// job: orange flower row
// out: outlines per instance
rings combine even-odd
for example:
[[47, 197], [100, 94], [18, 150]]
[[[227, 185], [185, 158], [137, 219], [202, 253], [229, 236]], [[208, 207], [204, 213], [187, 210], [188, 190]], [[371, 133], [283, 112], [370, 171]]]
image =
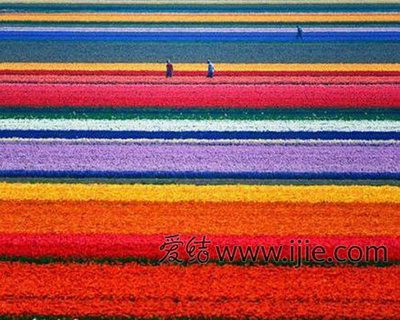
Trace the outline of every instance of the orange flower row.
[[395, 280], [400, 278], [400, 267], [396, 266], [383, 268], [373, 267], [360, 268], [354, 267], [336, 267], [332, 268], [306, 267], [297, 269], [286, 267], [253, 267], [208, 265], [184, 267], [180, 266], [147, 266], [134, 264], [116, 265], [74, 264], [58, 264], [36, 265], [20, 263], [0, 263], [0, 273], [2, 277], [0, 284], [0, 315], [49, 315], [88, 316], [185, 317], [276, 318], [288, 317], [293, 318], [366, 318], [370, 319], [399, 318], [400, 312], [400, 282]]
[[118, 202], [96, 201], [83, 202], [75, 201], [0, 201], [0, 233], [52, 233], [71, 234], [75, 233], [94, 234], [126, 234], [147, 235], [173, 233], [190, 234], [235, 235], [267, 235], [328, 236], [332, 235], [353, 236], [400, 236], [400, 204], [384, 204], [361, 203], [337, 204], [333, 203], [264, 203], [244, 202], [234, 203], [224, 202], [220, 203], [180, 202], [173, 203], [159, 202]]

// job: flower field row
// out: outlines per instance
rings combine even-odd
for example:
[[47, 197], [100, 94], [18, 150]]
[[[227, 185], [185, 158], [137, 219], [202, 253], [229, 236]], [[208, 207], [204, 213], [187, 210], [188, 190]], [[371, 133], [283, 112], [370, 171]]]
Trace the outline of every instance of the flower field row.
[[4, 177], [22, 176], [71, 177], [85, 176], [98, 177], [106, 176], [125, 177], [233, 177], [274, 177], [279, 178], [304, 176], [347, 178], [355, 177], [362, 178], [377, 178], [385, 179], [398, 177], [400, 161], [399, 145], [395, 143], [373, 145], [353, 144], [341, 144], [333, 145], [322, 143], [303, 145], [248, 144], [234, 143], [228, 144], [206, 143], [202, 144], [180, 143], [98, 142], [87, 143], [79, 142], [17, 142], [0, 142], [1, 153], [0, 160], [3, 164], [0, 173]]
[[[359, 264], [379, 263], [385, 267], [400, 262], [400, 236], [312, 236], [224, 236], [211, 234], [206, 236], [206, 240], [211, 242], [207, 246], [207, 262], [214, 263], [221, 260], [226, 263], [243, 263], [255, 262], [260, 265], [266, 263], [279, 265], [296, 264], [299, 250], [304, 260], [306, 251], [310, 252], [313, 248], [318, 246], [324, 248], [324, 254], [317, 257], [319, 261], [308, 258], [307, 264], [332, 266], [349, 262], [349, 249], [352, 258]], [[64, 234], [49, 233], [41, 234], [13, 233], [0, 233], [0, 259], [6, 260], [13, 256], [13, 260], [38, 262], [73, 261], [99, 262], [115, 260], [124, 263], [132, 261], [145, 261], [151, 264], [158, 265], [166, 253], [160, 250], [160, 245], [165, 242], [165, 234], [142, 235], [130, 234], [103, 234], [99, 233], [91, 234], [70, 233]], [[193, 237], [197, 240], [201, 239], [205, 234], [179, 234], [180, 240], [187, 244]], [[179, 259], [185, 262], [189, 262], [188, 248], [183, 246], [177, 249]], [[270, 254], [268, 262], [263, 254], [261, 246], [264, 246], [264, 255]], [[278, 259], [270, 252], [271, 248], [279, 255]], [[295, 252], [296, 254], [291, 262], [291, 252]], [[321, 263], [321, 259], [328, 259], [328, 262]], [[241, 252], [236, 248], [242, 248]], [[251, 248], [251, 252], [247, 248]]]
[[[347, 81], [343, 80], [342, 83], [353, 84], [357, 84], [357, 82], [350, 83], [352, 79], [358, 79], [365, 84], [375, 84], [374, 80], [370, 83], [365, 81], [361, 81], [360, 77], [372, 77], [384, 84], [395, 83], [391, 78], [398, 78], [400, 74], [399, 71], [387, 71], [383, 70], [367, 71], [363, 70], [355, 71], [337, 71], [333, 70], [321, 71], [305, 70], [291, 71], [279, 70], [275, 71], [271, 70], [257, 71], [218, 71], [218, 77], [211, 80], [204, 78], [206, 74], [203, 66], [202, 70], [184, 71], [179, 70], [174, 72], [175, 77], [171, 79], [165, 80], [165, 72], [154, 70], [106, 70], [92, 70], [83, 68], [79, 70], [70, 69], [50, 70], [45, 69], [41, 70], [40, 68], [27, 70], [12, 69], [2, 70], [0, 67], [0, 76], [5, 77], [10, 76], [12, 80], [14, 76], [27, 77], [28, 80], [30, 76], [36, 77], [35, 82], [40, 83], [38, 77], [57, 76], [75, 76], [85, 77], [89, 76], [102, 77], [125, 77], [126, 83], [143, 83], [137, 81], [140, 76], [144, 78], [145, 83], [153, 83], [147, 78], [157, 77], [158, 81], [164, 85], [173, 84], [177, 84], [189, 78], [190, 84], [196, 83], [215, 84], [223, 84], [223, 79], [233, 82], [237, 79], [240, 83], [240, 77], [253, 77], [256, 82], [250, 84], [257, 84], [257, 82], [262, 83], [260, 77], [271, 77], [284, 80], [290, 83], [291, 78], [296, 77], [314, 77], [315, 81], [322, 80], [327, 77], [332, 77], [334, 83], [341, 79], [337, 77], [346, 77]], [[21, 83], [27, 82], [23, 80]], [[2, 82], [7, 83], [7, 81]]]
[[[255, 109], [241, 108], [233, 109], [217, 108], [187, 109], [159, 108], [58, 108], [16, 108], [0, 107], [0, 119], [13, 121], [19, 119], [42, 119], [46, 121], [59, 119], [84, 120], [145, 120], [196, 120], [200, 121], [209, 120], [247, 120], [260, 121], [264, 120], [279, 121], [346, 121], [362, 121], [366, 120], [373, 121], [400, 121], [400, 114], [396, 109], [384, 108], [368, 108], [346, 109], [321, 108], [313, 109], [307, 108], [285, 109], [274, 108], [266, 109]], [[371, 131], [375, 126], [371, 125]]]
[[[70, 2], [63, 1], [48, 0], [40, 6], [41, 12], [111, 12], [128, 12], [145, 13], [154, 12], [158, 13], [163, 12], [185, 12], [190, 11], [199, 13], [215, 12], [225, 12], [250, 13], [265, 12], [266, 8], [270, 12], [294, 12], [292, 13], [306, 12], [394, 12], [398, 6], [392, 2], [394, 0], [380, 0], [378, 5], [372, 0], [363, 1], [339, 0], [329, 1], [329, 4], [324, 1], [319, 0], [293, 1], [237, 0], [208, 0], [204, 1], [194, 0], [186, 1], [188, 0], [171, 1], [167, 0], [133, 1], [127, 1], [103, 0], [100, 2], [90, 2], [86, 0], [75, 0], [72, 6]], [[33, 6], [34, 1], [17, 1], [0, 6], [0, 9], [13, 9], [14, 12], [33, 12], [37, 11], [37, 7]], [[317, 3], [317, 6], [313, 6], [313, 4]], [[369, 3], [369, 7], [364, 5]]]
[[59, 200], [86, 201], [92, 200], [101, 201], [117, 201], [128, 202], [135, 201], [158, 202], [211, 202], [215, 203], [224, 202], [283, 202], [294, 203], [298, 202], [315, 203], [325, 202], [330, 203], [400, 203], [399, 187], [387, 185], [382, 186], [364, 185], [310, 185], [292, 185], [288, 186], [282, 185], [208, 185], [174, 184], [159, 185], [151, 184], [113, 184], [79, 183], [75, 184], [55, 183], [13, 183], [1, 182], [0, 187], [0, 200], [12, 200], [16, 201], [27, 200], [46, 200], [55, 201]]
[[[64, 33], [71, 32], [81, 33], [128, 34], [152, 34], [156, 33], [163, 34], [178, 34], [182, 33], [187, 34], [215, 33], [228, 34], [230, 33], [235, 34], [247, 33], [256, 34], [293, 34], [293, 27], [220, 27], [216, 28], [210, 27], [162, 27], [158, 26], [154, 27], [149, 26], [147, 27], [105, 27], [99, 26], [95, 27], [91, 26], [87, 27], [83, 26], [65, 26], [7, 26], [1, 29], [2, 35], [8, 32], [29, 33], [53, 33], [60, 32]], [[342, 26], [340, 27], [309, 27], [303, 28], [303, 32], [318, 34], [335, 33], [347, 33], [351, 35], [355, 33], [367, 33], [387, 34], [400, 32], [400, 28], [395, 26], [383, 27], [367, 27], [363, 26], [355, 27]]]
[[80, 107], [131, 107], [190, 108], [199, 107], [242, 108], [246, 107], [257, 108], [299, 108], [303, 107], [316, 108], [326, 107], [329, 102], [329, 107], [344, 108], [355, 108], [359, 107], [370, 108], [397, 108], [400, 104], [400, 94], [399, 85], [349, 85], [345, 86], [335, 85], [328, 86], [316, 85], [272, 85], [268, 86], [226, 85], [177, 85], [172, 87], [160, 85], [58, 85], [0, 84], [2, 95], [0, 106], [57, 107], [69, 106]]
[[159, 202], [134, 201], [130, 202], [106, 201], [77, 201], [69, 200], [47, 201], [36, 200], [15, 202], [1, 200], [0, 205], [0, 233], [5, 234], [12, 233], [43, 234], [123, 234], [148, 235], [176, 233], [185, 234], [229, 235], [236, 236], [244, 235], [259, 236], [324, 236], [400, 236], [400, 216], [398, 203], [334, 203], [280, 202], [276, 203], [244, 202]]
[[[307, 43], [307, 45], [300, 43], [234, 42], [222, 42], [216, 41], [212, 43], [202, 42], [163, 42], [161, 47], [160, 43], [146, 42], [114, 41], [25, 41], [14, 41], [4, 41], [4, 50], [0, 50], [0, 60], [9, 63], [98, 63], [146, 63], [163, 62], [164, 58], [172, 57], [174, 63], [199, 63], [203, 66], [199, 75], [204, 77], [205, 63], [211, 52], [216, 59], [218, 75], [221, 76], [224, 72], [220, 67], [220, 63], [238, 63], [245, 64], [249, 63], [270, 64], [312, 64], [316, 63], [325, 64], [360, 64], [385, 64], [390, 63], [395, 64], [400, 61], [400, 42], [337, 42]], [[161, 69], [157, 76], [164, 76]], [[178, 74], [180, 65], [176, 65]], [[135, 73], [123, 73], [130, 76]], [[81, 70], [84, 75], [88, 71]]]
[[[285, 120], [262, 120], [218, 119], [211, 120], [189, 119], [70, 119], [14, 119], [6, 118], [0, 120], [0, 138], [17, 140], [22, 138], [29, 139], [33, 143], [35, 139], [46, 138], [48, 143], [52, 139], [70, 139], [74, 141], [78, 139], [90, 139], [95, 143], [99, 139], [117, 142], [117, 140], [134, 142], [133, 139], [144, 139], [166, 143], [172, 139], [176, 145], [178, 142], [205, 143], [211, 141], [215, 143], [232, 143], [236, 145], [240, 143], [263, 143], [259, 140], [264, 138], [264, 143], [286, 139], [289, 144], [295, 141], [299, 144], [316, 143], [320, 140], [329, 141], [330, 144], [351, 143], [354, 147], [361, 144], [382, 143], [386, 144], [400, 137], [400, 130], [396, 121], [390, 120]], [[337, 142], [331, 140], [342, 140]]]
[[94, 22], [140, 23], [149, 23], [153, 22], [164, 23], [308, 23], [313, 22], [336, 23], [345, 22], [349, 23], [366, 22], [380, 22], [395, 23], [400, 21], [400, 14], [395, 12], [391, 13], [377, 13], [310, 13], [304, 14], [300, 13], [295, 15], [288, 13], [272, 13], [248, 14], [238, 13], [234, 14], [230, 13], [188, 14], [176, 13], [140, 14], [132, 13], [128, 14], [124, 13], [29, 13], [2, 13], [0, 16], [0, 21], [5, 22], [73, 22], [87, 23]]
[[57, 130], [70, 131], [77, 131], [81, 130], [94, 131], [133, 131], [156, 132], [189, 132], [187, 131], [216, 132], [232, 131], [239, 132], [320, 132], [328, 131], [345, 132], [400, 132], [397, 121], [377, 120], [355, 120], [357, 121], [346, 120], [260, 120], [255, 121], [251, 120], [192, 120], [156, 119], [124, 120], [66, 119], [0, 119], [0, 130], [18, 130], [53, 131]]
[[0, 300], [2, 307], [0, 313], [17, 316], [26, 314], [59, 316], [66, 315], [80, 316], [161, 317], [242, 317], [279, 318], [289, 315], [298, 318], [348, 318], [353, 317], [375, 319], [396, 318], [399, 313], [400, 288], [397, 279], [400, 275], [397, 267], [379, 268], [375, 267], [365, 268], [348, 267], [328, 268], [302, 268], [223, 266], [212, 265], [183, 267], [179, 266], [146, 266], [134, 264], [117, 265], [73, 264], [58, 264], [36, 265], [20, 263], [0, 263], [0, 271], [3, 275], [0, 285]]
[[[240, 72], [255, 72], [256, 74], [262, 72], [286, 72], [290, 73], [299, 72], [347, 72], [351, 73], [356, 72], [376, 73], [383, 72], [400, 73], [400, 64], [396, 63], [218, 63], [218, 72]], [[86, 63], [82, 62], [74, 63], [60, 63], [30, 62], [26, 63], [20, 62], [2, 62], [0, 65], [0, 71], [5, 72], [21, 71], [25, 72], [40, 71], [42, 72], [49, 71], [53, 72], [58, 71], [68, 72], [69, 71], [81, 72], [86, 71], [98, 72], [115, 71], [121, 72], [125, 71], [136, 72], [150, 72], [152, 71], [165, 72], [165, 65], [162, 63]], [[186, 72], [205, 71], [205, 63], [175, 63], [175, 71]]]
[[[107, 28], [93, 28], [87, 29], [69, 28], [59, 29], [55, 28], [47, 29], [29, 28], [25, 29], [15, 28], [0, 29], [0, 40], [8, 41], [12, 40], [25, 41], [108, 41], [163, 42], [173, 41], [186, 42], [202, 42], [219, 41], [223, 42], [276, 43], [292, 43], [297, 40], [295, 27], [291, 31], [275, 29], [273, 30], [265, 29], [253, 31], [244, 29], [232, 31], [215, 28], [209, 28], [201, 31], [197, 30], [193, 31], [190, 28], [181, 30], [166, 30], [162, 29], [158, 30], [135, 29], [132, 31], [127, 28], [120, 30], [111, 30]], [[345, 30], [323, 30], [314, 31], [307, 29], [307, 36], [303, 41], [307, 43], [336, 42], [386, 42], [391, 41], [396, 42], [400, 41], [400, 29], [391, 30], [387, 29], [374, 30], [373, 28], [370, 32], [361, 31], [349, 28]]]
[[3, 74], [0, 70], [0, 83], [26, 84], [70, 84], [74, 85], [79, 84], [147, 84], [170, 85], [217, 84], [233, 85], [237, 84], [254, 85], [285, 84], [296, 84], [303, 85], [316, 84], [320, 85], [339, 84], [389, 84], [398, 85], [400, 82], [400, 73], [392, 76], [383, 76], [378, 74], [374, 76], [363, 75], [365, 76], [346, 74], [348, 75], [338, 75], [334, 72], [327, 76], [319, 75], [310, 76], [292, 75], [278, 75], [274, 76], [262, 75], [256, 76], [253, 71], [247, 76], [240, 76], [240, 72], [236, 72], [229, 75], [219, 76], [211, 81], [204, 77], [204, 73], [193, 72], [193, 76], [183, 74], [182, 77], [178, 71], [175, 77], [165, 81], [160, 71], [157, 75], [144, 75], [140, 73], [134, 74], [128, 77], [122, 74], [118, 75], [106, 75], [100, 74], [96, 75], [88, 74], [84, 75], [52, 74], [47, 74], [47, 72], [32, 74], [25, 72], [22, 74]]
[[[160, 5], [168, 3], [175, 5], [184, 4], [189, 5], [187, 4], [207, 5], [219, 3], [223, 5], [228, 5], [233, 4], [240, 5], [263, 4], [261, 5], [270, 4], [279, 4], [288, 5], [293, 4], [293, 0], [123, 0], [102, 0], [102, 4], [118, 4], [125, 3], [130, 5], [135, 4], [139, 4]], [[333, 0], [328, 3], [333, 5], [338, 4], [360, 4], [360, 0]], [[327, 3], [320, 0], [297, 0], [296, 3], [306, 5], [322, 3]], [[47, 0], [47, 4], [59, 4], [63, 5], [70, 4], [68, 0]], [[14, 4], [34, 4], [36, 0], [15, 0]], [[364, 0], [362, 4], [376, 5], [376, 0]], [[392, 3], [392, 0], [382, 0], [378, 2], [383, 5]], [[76, 4], [88, 4], [88, 0], [76, 0]], [[95, 5], [94, 3], [90, 3], [91, 6]]]

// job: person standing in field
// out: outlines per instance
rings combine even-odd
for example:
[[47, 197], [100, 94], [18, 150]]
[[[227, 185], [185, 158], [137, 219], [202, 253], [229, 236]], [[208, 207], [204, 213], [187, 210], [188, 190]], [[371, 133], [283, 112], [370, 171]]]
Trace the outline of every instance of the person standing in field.
[[209, 60], [207, 60], [208, 68], [208, 72], [207, 76], [208, 78], [212, 78], [214, 77], [215, 69], [214, 64]]
[[296, 39], [299, 40], [303, 40], [303, 29], [299, 26], [297, 26], [297, 32]]
[[173, 74], [173, 65], [170, 60], [167, 60], [166, 69], [166, 77], [168, 78], [172, 78]]

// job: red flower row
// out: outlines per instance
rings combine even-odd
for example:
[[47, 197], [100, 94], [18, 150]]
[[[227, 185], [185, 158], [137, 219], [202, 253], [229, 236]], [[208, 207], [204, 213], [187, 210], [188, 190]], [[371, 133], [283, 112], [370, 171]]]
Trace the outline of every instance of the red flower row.
[[295, 75], [220, 75], [214, 79], [210, 79], [200, 75], [192, 74], [188, 75], [176, 76], [167, 80], [161, 75], [134, 74], [129, 76], [122, 74], [109, 75], [105, 74], [91, 74], [77, 75], [68, 73], [66, 74], [49, 74], [45, 73], [41, 74], [0, 74], [0, 83], [17, 83], [21, 84], [25, 83], [36, 84], [125, 84], [157, 84], [168, 85], [173, 84], [177, 85], [182, 84], [232, 84], [237, 85], [241, 84], [252, 85], [263, 84], [261, 85], [280, 84], [297, 84], [301, 85], [318, 84], [322, 85], [327, 84], [331, 85], [340, 84], [400, 84], [400, 73], [395, 76], [381, 76], [377, 75], [373, 76], [341, 75], [320, 75], [316, 76], [299, 74]]
[[[209, 235], [187, 235], [180, 235], [180, 239], [183, 243], [178, 246], [179, 259], [186, 261], [190, 258], [187, 253], [190, 238], [196, 237], [196, 241], [201, 240], [203, 236], [212, 242], [206, 247], [210, 260], [222, 260], [229, 263], [229, 254], [233, 254], [233, 261], [241, 261], [245, 256], [247, 262], [251, 261], [251, 255], [255, 255], [257, 261], [266, 262], [265, 254], [269, 254], [269, 263], [273, 261], [273, 254], [277, 254], [280, 250], [278, 263], [287, 262], [291, 259], [296, 263], [298, 259], [305, 260], [308, 253], [307, 260], [312, 261], [312, 251], [317, 246], [321, 246], [326, 252], [315, 257], [325, 259], [334, 257], [335, 248], [337, 248], [337, 258], [349, 261], [349, 257], [355, 261], [364, 262], [368, 259], [372, 262], [384, 263], [384, 255], [386, 255], [389, 262], [400, 261], [400, 237], [370, 236], [362, 237], [348, 236], [231, 236]], [[167, 250], [161, 250], [160, 246], [166, 241], [164, 235], [134, 235], [100, 234], [87, 235], [71, 234], [0, 234], [0, 256], [26, 257], [35, 258], [45, 257], [62, 258], [144, 258], [158, 261], [165, 255]], [[194, 255], [199, 252], [197, 246]]]
[[400, 85], [332, 85], [328, 86], [318, 85], [183, 85], [101, 85], [89, 84], [77, 85], [1, 84], [0, 89], [1, 95], [0, 106], [60, 107], [64, 106], [81, 107], [165, 107], [190, 108], [196, 107], [255, 108], [265, 108], [278, 107], [287, 108], [308, 107], [312, 108], [323, 107], [350, 108], [362, 107], [367, 108], [379, 107], [396, 108], [400, 106]]
[[273, 318], [338, 318], [399, 319], [400, 313], [400, 267], [396, 266], [383, 268], [373, 267], [360, 268], [354, 267], [336, 267], [332, 268], [310, 267], [297, 268], [281, 267], [254, 267], [209, 265], [203, 266], [147, 266], [134, 264], [116, 265], [76, 264], [56, 264], [38, 265], [22, 263], [0, 263], [0, 273], [2, 277], [0, 284], [0, 315], [50, 315], [89, 316], [188, 317]]
[[[218, 71], [216, 74], [216, 80], [220, 77], [236, 77], [247, 76], [254, 77], [265, 76], [280, 77], [278, 76], [287, 77], [295, 76], [330, 77], [344, 76], [347, 77], [396, 77], [400, 75], [400, 72], [394, 71]], [[93, 75], [126, 76], [134, 76], [143, 77], [150, 76], [165, 77], [165, 71], [138, 71], [116, 70], [0, 70], [0, 75], [4, 76], [17, 75], [34, 75], [38, 76], [51, 75]], [[174, 71], [174, 77], [205, 77], [207, 72], [203, 71]]]

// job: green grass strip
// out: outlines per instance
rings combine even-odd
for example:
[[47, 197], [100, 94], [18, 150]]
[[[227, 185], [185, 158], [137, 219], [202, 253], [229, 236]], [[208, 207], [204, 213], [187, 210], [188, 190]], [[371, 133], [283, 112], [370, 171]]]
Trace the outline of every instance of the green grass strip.
[[39, 109], [25, 108], [0, 108], [0, 119], [89, 119], [108, 120], [141, 119], [202, 120], [221, 120], [225, 119], [236, 120], [395, 120], [400, 121], [400, 111], [395, 109], [269, 109], [265, 110], [253, 109], [172, 109], [143, 108], [139, 109], [87, 108], [43, 108]]
[[254, 185], [336, 185], [343, 185], [388, 186], [400, 186], [400, 180], [336, 180], [314, 179], [285, 179], [281, 180], [273, 179], [263, 180], [253, 179], [249, 180], [239, 179], [161, 179], [117, 179], [95, 178], [76, 179], [70, 178], [2, 178], [0, 182], [17, 183], [47, 183], [82, 184], [140, 184], [163, 185], [173, 184], [180, 185]]
[[219, 61], [215, 61], [216, 65], [223, 63], [322, 63], [400, 63], [400, 42], [384, 42], [376, 43], [354, 42], [332, 43], [327, 42], [317, 43], [298, 42], [286, 43], [267, 43], [245, 42], [230, 43], [224, 42], [168, 42], [104, 41], [63, 41], [36, 41], [6, 40], [1, 42], [0, 61], [7, 62], [65, 62], [76, 63], [80, 62], [93, 63], [132, 63], [155, 62], [164, 63], [166, 57], [171, 58], [173, 62], [185, 63], [205, 63], [204, 59], [211, 54]]
[[[116, 258], [110, 257], [92, 258], [70, 257], [55, 257], [51, 256], [35, 257], [13, 256], [0, 256], [0, 262], [9, 262], [33, 264], [45, 265], [48, 264], [86, 264], [90, 263], [99, 264], [117, 265], [135, 263], [135, 264], [159, 266], [160, 264], [159, 259], [152, 259], [141, 257], [132, 257]], [[351, 265], [359, 267], [366, 267], [371, 266], [380, 267], [384, 267], [396, 265], [400, 265], [400, 261], [380, 262], [363, 262], [353, 263], [349, 262], [341, 263], [320, 263], [303, 261], [300, 266], [308, 266], [335, 267], [341, 265]], [[208, 264], [214, 264], [222, 266], [225, 265], [252, 266], [256, 265], [269, 266], [298, 267], [298, 261], [292, 262], [275, 261], [267, 262], [244, 262], [240, 261], [230, 262], [222, 262], [218, 260], [210, 260]], [[194, 265], [187, 262], [177, 263], [175, 265], [189, 266]]]
[[306, 3], [292, 4], [294, 3], [279, 4], [275, 3], [267, 4], [234, 4], [224, 3], [220, 4], [210, 3], [156, 4], [152, 3], [147, 4], [95, 3], [88, 4], [84, 3], [21, 3], [5, 2], [0, 4], [0, 10], [9, 10], [15, 12], [96, 12], [181, 12], [191, 12], [195, 13], [210, 12], [251, 12], [312, 12], [314, 13], [323, 12], [394, 12], [400, 10], [400, 5], [397, 3], [370, 3], [366, 4], [358, 3], [313, 3], [315, 4]]

